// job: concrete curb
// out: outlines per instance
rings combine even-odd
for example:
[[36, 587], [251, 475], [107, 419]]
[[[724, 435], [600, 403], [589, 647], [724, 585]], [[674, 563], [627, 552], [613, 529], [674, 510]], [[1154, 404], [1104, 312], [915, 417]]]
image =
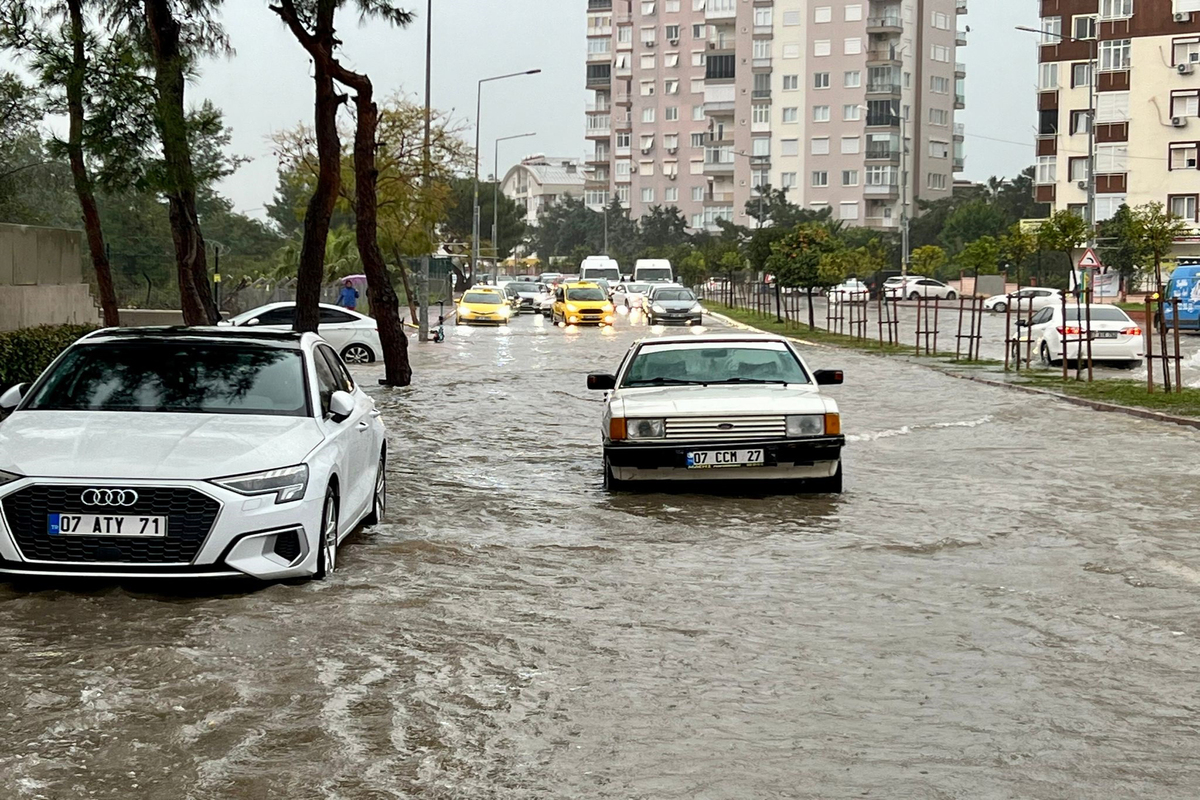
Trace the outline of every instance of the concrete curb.
[[[907, 363], [933, 370], [949, 377], [970, 381], [991, 386], [1044, 396], [1078, 406], [1101, 412], [1120, 413], [1134, 417], [1162, 423], [1178, 425], [1200, 430], [1200, 419], [1175, 416], [1147, 409], [1108, 403], [1074, 396], [1039, 388], [950, 371], [931, 364], [927, 364], [908, 359]], [[768, 332], [737, 321], [718, 313], [709, 311], [709, 315], [735, 328], [762, 333]], [[833, 345], [811, 342], [797, 337], [785, 336], [790, 340], [814, 347], [839, 350], [844, 349]], [[863, 351], [863, 355], [872, 355], [868, 351]]]

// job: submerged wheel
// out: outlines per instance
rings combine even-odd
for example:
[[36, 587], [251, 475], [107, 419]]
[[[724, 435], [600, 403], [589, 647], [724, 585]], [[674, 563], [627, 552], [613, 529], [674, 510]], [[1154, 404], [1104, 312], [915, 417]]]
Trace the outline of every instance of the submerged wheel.
[[1052, 357], [1047, 342], [1042, 342], [1039, 352], [1040, 361], [1043, 365], [1048, 367], [1053, 366], [1057, 363]]
[[949, 291], [946, 297], [947, 300], [952, 300], [957, 299], [957, 294], [953, 291]]
[[378, 464], [371, 511], [364, 520], [364, 525], [373, 526], [382, 523], [386, 509], [386, 450], [381, 452]]
[[615, 492], [624, 490], [628, 488], [628, 483], [617, 479], [613, 476], [611, 464], [609, 458], [605, 456], [603, 462], [603, 486], [606, 491], [611, 492]]
[[837, 469], [834, 475], [830, 477], [815, 480], [810, 483], [810, 490], [817, 493], [839, 494], [843, 493], [843, 469], [842, 462], [839, 460]]
[[327, 491], [322, 514], [322, 527], [319, 543], [317, 568], [313, 578], [320, 580], [325, 578], [336, 569], [336, 558], [338, 542], [338, 511], [339, 505], [337, 493], [332, 485]]
[[920, 298], [920, 294], [916, 292], [912, 292], [909, 296], [910, 301], [911, 300], [919, 300]]
[[343, 361], [348, 364], [363, 364], [370, 363], [375, 361], [375, 355], [371, 348], [362, 344], [355, 343], [344, 348], [341, 354]]

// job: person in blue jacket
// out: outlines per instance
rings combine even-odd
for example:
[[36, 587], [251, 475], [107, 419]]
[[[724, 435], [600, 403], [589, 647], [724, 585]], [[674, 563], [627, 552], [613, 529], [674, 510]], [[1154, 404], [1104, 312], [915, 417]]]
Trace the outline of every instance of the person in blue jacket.
[[339, 295], [338, 305], [351, 310], [355, 310], [359, 296], [359, 292], [355, 289], [352, 281], [347, 279], [344, 283]]

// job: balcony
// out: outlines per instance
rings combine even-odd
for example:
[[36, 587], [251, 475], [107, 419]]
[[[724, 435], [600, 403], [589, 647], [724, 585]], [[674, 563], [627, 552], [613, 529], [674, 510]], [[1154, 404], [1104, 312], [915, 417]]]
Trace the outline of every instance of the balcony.
[[591, 125], [586, 128], [586, 138], [591, 139], [595, 139], [599, 138], [606, 139], [610, 137], [611, 133], [611, 129], [608, 123], [603, 125]]
[[868, 185], [864, 187], [864, 196], [872, 198], [886, 198], [897, 197], [899, 194], [899, 187], [898, 182], [894, 183]]
[[899, 34], [903, 32], [903, 21], [901, 17], [888, 15], [889, 16], [873, 17], [867, 19], [867, 34]]
[[866, 227], [880, 229], [896, 229], [899, 225], [899, 220], [895, 217], [873, 216], [868, 216], [864, 218]]
[[703, 166], [705, 175], [733, 175], [735, 168], [735, 163], [732, 161], [710, 161], [706, 160]]
[[588, 0], [588, 4], [587, 7], [588, 11], [604, 11], [612, 9], [612, 0]]
[[965, 171], [965, 159], [962, 157], [953, 157], [952, 170], [955, 173], [959, 173]]
[[600, 52], [589, 52], [587, 55], [587, 62], [602, 63], [611, 61], [612, 57], [612, 52], [607, 50]]
[[600, 26], [598, 27], [587, 27], [587, 37], [611, 37], [612, 31], [612, 26]]
[[773, 25], [759, 25], [755, 24], [753, 28], [753, 35], [761, 37], [773, 35]]
[[633, 15], [629, 13], [620, 13], [615, 15], [614, 16], [614, 22], [618, 25], [633, 25]]
[[632, 130], [632, 116], [627, 114], [625, 115], [616, 117], [613, 121], [615, 130], [619, 132], [629, 131]]
[[621, 92], [616, 94], [615, 103], [616, 105], [625, 106], [630, 106], [632, 103], [632, 96], [626, 92]]
[[726, 8], [715, 8], [720, 3], [709, 3], [705, 11], [705, 19], [709, 21], [725, 19], [735, 19], [737, 14], [737, 6], [736, 2], [729, 2]]
[[966, 77], [966, 64], [962, 62], [955, 62], [955, 78], [962, 79]]
[[[611, 158], [611, 154], [603, 151], [596, 151], [587, 158], [587, 164], [592, 165], [609, 165]], [[603, 179], [607, 182], [607, 176]]]
[[964, 14], [968, 13], [968, 0], [956, 0], [956, 14]]
[[956, 141], [962, 141], [965, 136], [965, 125], [962, 123], [955, 123], [953, 126], [953, 136]]
[[955, 97], [955, 106], [954, 106], [956, 110], [961, 110], [965, 109], [965, 95], [956, 92]]
[[967, 33], [963, 30], [959, 30], [956, 34], [956, 46], [963, 47], [967, 46]]
[[901, 84], [897, 82], [868, 82], [867, 89], [867, 94], [883, 94], [891, 96], [899, 97], [901, 92]]
[[705, 85], [704, 108], [706, 114], [727, 114], [735, 111], [736, 89], [731, 83], [726, 85]]
[[586, 106], [586, 113], [592, 114], [593, 113], [608, 113], [611, 109], [611, 105], [606, 102], [601, 103], [588, 103]]
[[878, 47], [868, 49], [866, 62], [868, 66], [883, 66], [887, 65], [896, 66], [902, 66], [902, 61], [896, 47]]
[[587, 77], [587, 88], [593, 88], [608, 87], [611, 82], [611, 75], [604, 73], [599, 74], [589, 74]]
[[754, 58], [752, 61], [752, 69], [759, 70], [769, 70], [772, 66], [772, 57], [767, 57], [765, 58]]
[[771, 95], [771, 89], [752, 89], [752, 99], [759, 100], [770, 99]]
[[734, 194], [732, 191], [726, 192], [714, 192], [705, 193], [704, 200], [705, 203], [721, 204], [728, 204], [734, 202]]
[[869, 112], [866, 123], [867, 127], [877, 127], [898, 128], [901, 123], [901, 118], [899, 115], [877, 114], [870, 114]]
[[894, 164], [898, 164], [902, 155], [898, 148], [884, 147], [875, 147], [867, 146], [865, 153], [865, 160], [876, 162], [885, 162]]

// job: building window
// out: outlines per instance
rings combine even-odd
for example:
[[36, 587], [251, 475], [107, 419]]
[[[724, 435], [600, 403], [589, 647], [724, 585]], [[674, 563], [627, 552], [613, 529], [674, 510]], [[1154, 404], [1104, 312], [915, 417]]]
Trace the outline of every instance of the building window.
[[1121, 206], [1127, 203], [1127, 196], [1124, 194], [1106, 194], [1095, 197], [1096, 218], [1096, 222], [1102, 222], [1114, 216]]
[[678, 187], [669, 187], [664, 190], [664, 203], [678, 203]]
[[668, 53], [664, 55], [664, 66], [668, 68], [677, 68], [679, 65], [679, 53]]
[[782, 87], [783, 91], [793, 91], [798, 90], [799, 82], [799, 75], [784, 75], [782, 81]]
[[1092, 67], [1091, 63], [1078, 63], [1072, 65], [1072, 88], [1085, 87], [1091, 85], [1091, 77]]
[[701, 132], [699, 133], [691, 133], [691, 146], [694, 148], [703, 148], [705, 145], [705, 136], [707, 135]]
[[849, 22], [860, 21], [863, 19], [863, 6], [859, 4], [847, 5], [844, 12], [844, 20]]
[[817, 40], [813, 42], [813, 57], [823, 57], [831, 55], [831, 40]]
[[1054, 90], [1058, 88], [1058, 62], [1048, 62], [1040, 64], [1039, 71], [1039, 89], [1044, 90]]
[[1198, 166], [1198, 151], [1200, 147], [1196, 142], [1191, 143], [1175, 144], [1170, 145], [1169, 170], [1195, 170]]
[[1173, 44], [1173, 64], [1177, 65], [1185, 63], [1197, 64], [1200, 63], [1200, 37], [1192, 37], [1185, 39], [1176, 39]]
[[1125, 18], [1131, 17], [1133, 13], [1133, 0], [1101, 0], [1100, 7], [1100, 17], [1107, 20]]
[[631, 162], [627, 160], [618, 160], [615, 165], [615, 173], [616, 177], [621, 178], [629, 177], [632, 170]]
[[693, 51], [691, 61], [691, 65], [694, 67], [703, 67], [705, 64], [705, 55], [704, 51]]
[[861, 139], [857, 136], [843, 136], [841, 139], [841, 154], [858, 154], [861, 150]]
[[858, 170], [842, 170], [842, 187], [855, 187], [859, 185], [859, 174]]
[[1171, 214], [1189, 222], [1195, 223], [1198, 221], [1197, 212], [1197, 195], [1178, 195], [1169, 197], [1169, 208]]
[[844, 55], [857, 55], [862, 53], [862, 40], [858, 37], [853, 37], [851, 38], [845, 38], [843, 45], [843, 51]]
[[770, 7], [754, 8], [754, 26], [769, 26], [773, 25], [773, 9]]
[[756, 168], [751, 171], [751, 185], [756, 191], [769, 184], [769, 171], [766, 169]]
[[1074, 110], [1070, 112], [1070, 135], [1086, 134], [1090, 128], [1090, 114], [1088, 110]]
[[801, 15], [799, 11], [785, 11], [783, 15], [783, 26], [798, 26], [802, 24]]
[[839, 218], [842, 220], [857, 220], [859, 217], [859, 204], [856, 202], [840, 202], [840, 214]]
[[1200, 116], [1200, 90], [1193, 90], [1184, 92], [1173, 92], [1171, 96], [1171, 117], [1193, 117]]
[[[780, 150], [782, 156], [795, 156], [799, 155], [799, 139], [780, 139]], [[826, 145], [828, 148], [828, 139], [826, 139]]]
[[672, 151], [678, 150], [679, 140], [679, 134], [665, 134], [663, 140], [663, 147]]
[[656, 3], [652, 0], [644, 0], [641, 5], [642, 13], [643, 16], [651, 16], [655, 14], [655, 10]]
[[679, 95], [679, 81], [676, 79], [668, 79], [664, 81], [664, 90], [666, 95]]
[[702, 105], [698, 105], [693, 107], [692, 108], [692, 121], [702, 121], [707, 118]]
[[641, 96], [653, 96], [655, 93], [655, 85], [654, 81], [640, 81], [640, 92]]
[[826, 6], [814, 8], [814, 23], [828, 23], [832, 21], [832, 7]]
[[781, 187], [784, 189], [789, 189], [796, 186], [797, 176], [797, 172], [782, 172], [780, 176], [781, 180]]
[[693, 202], [701, 202], [704, 200], [705, 190], [703, 186], [693, 186], [691, 192], [691, 198]]
[[856, 104], [847, 104], [843, 106], [843, 117], [844, 121], [856, 121], [861, 120], [862, 107]]
[[664, 108], [664, 120], [668, 122], [679, 121], [679, 111], [678, 107], [673, 106]]
[[929, 154], [931, 157], [944, 159], [949, 157], [950, 149], [950, 143], [938, 141], [930, 141], [929, 146]]
[[931, 20], [932, 27], [939, 30], [950, 30], [950, 15], [943, 12], [933, 12]]
[[829, 137], [814, 137], [811, 141], [811, 149], [810, 151], [812, 155], [826, 155], [830, 153], [830, 141]]
[[706, 37], [706, 25], [702, 24], [694, 24], [692, 27], [692, 37], [696, 40], [704, 40]]
[[632, 44], [632, 26], [622, 26], [618, 28], [618, 44]]
[[1041, 21], [1041, 44], [1045, 44], [1056, 45], [1061, 43], [1062, 25], [1062, 21], [1061, 17], [1044, 17]]
[[798, 108], [794, 107], [786, 107], [782, 109], [782, 122], [788, 124], [798, 122]]
[[771, 138], [760, 136], [752, 139], [752, 145], [751, 154], [756, 157], [769, 157], [770, 153]]
[[1097, 18], [1095, 15], [1082, 15], [1073, 17], [1073, 38], [1080, 40], [1092, 39], [1096, 38]]
[[1123, 122], [1129, 119], [1130, 92], [1103, 92], [1096, 95], [1096, 113], [1095, 122], [1102, 123]]
[[677, 43], [680, 38], [680, 26], [677, 24], [665, 25], [665, 36], [667, 40]]
[[946, 77], [936, 76], [931, 76], [931, 91], [938, 94], [949, 94], [950, 88], [950, 79]]
[[655, 195], [653, 187], [645, 187], [641, 189], [641, 201], [644, 203], [653, 203]]
[[784, 44], [782, 51], [782, 57], [788, 60], [792, 60], [800, 58], [800, 48], [798, 44]]
[[945, 190], [947, 187], [947, 176], [943, 173], [927, 173], [927, 187], [932, 190]]
[[618, 132], [616, 135], [615, 145], [617, 149], [629, 149], [631, 146], [631, 138], [632, 134], [629, 132]]
[[826, 72], [818, 72], [813, 74], [813, 85], [814, 89], [826, 89], [830, 88], [830, 73]]
[[929, 120], [931, 124], [945, 126], [949, 124], [949, 112], [944, 109], [931, 108], [929, 111]]
[[733, 79], [736, 74], [736, 65], [735, 56], [731, 54], [724, 55], [714, 55], [706, 58], [706, 77], [709, 80], [720, 79]]
[[1070, 158], [1068, 162], [1069, 180], [1076, 182], [1088, 180], [1087, 157]]
[[643, 109], [642, 116], [642, 122], [645, 124], [653, 124], [656, 120], [656, 107], [648, 107]]
[[668, 13], [676, 13], [680, 11], [680, 0], [665, 0], [664, 7], [664, 11]]
[[1039, 185], [1055, 184], [1057, 179], [1056, 172], [1056, 156], [1040, 156], [1037, 158], [1035, 183]]
[[754, 104], [752, 107], [752, 123], [756, 125], [768, 125], [770, 121], [770, 116], [771, 106], [766, 104]]
[[753, 43], [752, 57], [757, 60], [771, 59], [771, 49], [772, 39], [755, 39]]
[[653, 46], [656, 42], [657, 31], [655, 27], [643, 27], [641, 30], [641, 41], [644, 45]]
[[931, 45], [931, 59], [936, 62], [943, 63], [949, 63], [951, 50], [948, 46], [940, 45]]
[[830, 122], [830, 106], [826, 105], [813, 106], [813, 122]]
[[654, 54], [642, 54], [639, 59], [639, 64], [641, 70], [648, 71], [652, 71], [655, 66], [655, 58]]
[[1129, 69], [1131, 65], [1131, 39], [1113, 40], [1101, 41], [1099, 45], [1099, 71], [1116, 71]]
[[860, 88], [862, 84], [861, 72], [856, 70], [854, 71], [845, 71], [843, 78], [843, 82], [844, 88]]
[[894, 186], [898, 185], [898, 169], [891, 166], [867, 166], [865, 174], [865, 186]]
[[608, 192], [601, 190], [587, 190], [585, 193], [585, 203], [589, 206], [604, 206], [608, 204]]
[[828, 187], [829, 184], [827, 171], [813, 171], [811, 175], [811, 186], [814, 188], [823, 188]]

